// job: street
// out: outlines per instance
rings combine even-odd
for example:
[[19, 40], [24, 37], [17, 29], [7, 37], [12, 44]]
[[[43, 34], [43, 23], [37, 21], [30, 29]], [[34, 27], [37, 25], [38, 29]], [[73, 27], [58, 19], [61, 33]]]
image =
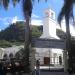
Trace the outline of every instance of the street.
[[[40, 75], [69, 75], [68, 73], [62, 72], [54, 72], [46, 71], [42, 71], [41, 70]], [[75, 72], [74, 74], [70, 74], [71, 75], [75, 75]], [[35, 75], [36, 75], [36, 74], [35, 73]]]
[[62, 72], [41, 72], [40, 75], [66, 75], [66, 73]]

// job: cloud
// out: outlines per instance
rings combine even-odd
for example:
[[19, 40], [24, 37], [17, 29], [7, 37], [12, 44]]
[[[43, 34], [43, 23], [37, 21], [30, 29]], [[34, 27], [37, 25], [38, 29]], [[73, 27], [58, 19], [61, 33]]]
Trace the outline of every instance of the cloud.
[[32, 19], [31, 22], [32, 25], [38, 25], [36, 26], [43, 25], [42, 20]]
[[37, 15], [33, 13], [31, 18], [35, 19], [35, 18], [39, 19], [40, 17]]
[[[17, 22], [15, 21], [26, 21], [22, 19], [18, 19], [20, 18], [17, 16], [13, 16], [15, 17], [0, 17], [0, 21], [1, 25], [0, 24], [0, 29], [4, 29], [10, 25], [10, 24], [15, 23]], [[36, 19], [32, 19], [31, 22], [32, 25], [38, 25], [36, 26], [43, 25], [42, 20]], [[34, 17], [39, 17], [35, 15], [34, 15]]]
[[15, 17], [0, 17], [0, 29], [4, 29], [10, 25], [10, 24], [15, 23], [17, 22], [15, 21], [24, 21], [18, 18], [20, 17], [16, 16], [13, 16]]
[[23, 19], [19, 19], [19, 17], [18, 16], [14, 16], [11, 20], [11, 23], [16, 23], [18, 21], [25, 21]]
[[12, 17], [6, 17], [0, 18], [0, 22], [4, 24], [4, 25], [8, 25], [12, 23], [16, 23], [16, 21], [20, 21], [21, 20], [17, 17], [19, 16], [16, 16]]
[[75, 36], [75, 30], [73, 25], [70, 25], [70, 32], [72, 36]]
[[40, 26], [38, 25], [43, 25], [42, 20], [39, 19], [41, 19], [40, 16], [37, 15], [33, 13], [31, 19], [31, 25], [35, 25]]
[[0, 30], [1, 32], [1, 28]]
[[16, 23], [17, 20], [18, 22], [18, 17], [16, 15], [14, 18], [13, 16], [11, 23]]
[[[37, 25], [38, 26], [43, 24], [42, 21], [42, 20], [35, 19], [31, 19], [31, 24], [33, 25]], [[20, 19], [16, 16], [12, 18], [11, 23], [16, 23], [16, 21], [25, 21]], [[38, 18], [40, 17], [38, 16], [34, 14], [33, 13], [33, 17]]]

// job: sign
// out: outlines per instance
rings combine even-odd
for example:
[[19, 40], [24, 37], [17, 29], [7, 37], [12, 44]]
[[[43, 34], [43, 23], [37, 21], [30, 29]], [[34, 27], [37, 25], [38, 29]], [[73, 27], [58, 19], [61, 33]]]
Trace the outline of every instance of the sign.
[[65, 49], [66, 48], [66, 44], [64, 40], [53, 39], [49, 39], [39, 38], [33, 38], [32, 41], [32, 47], [41, 48], [54, 48]]

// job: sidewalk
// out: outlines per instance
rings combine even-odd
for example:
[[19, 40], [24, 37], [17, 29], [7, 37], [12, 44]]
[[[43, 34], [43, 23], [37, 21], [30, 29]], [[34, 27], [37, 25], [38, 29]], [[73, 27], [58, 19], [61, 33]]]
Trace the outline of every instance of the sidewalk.
[[[70, 74], [65, 72], [61, 72], [59, 71], [60, 72], [55, 71], [57, 72], [53, 71], [55, 72], [51, 71], [47, 70], [47, 72], [44, 68], [44, 70], [40, 70], [40, 75], [75, 75], [75, 73]], [[34, 71], [34, 74], [32, 75], [37, 75]]]
[[47, 66], [40, 66], [40, 69], [50, 69], [48, 68], [55, 69], [60, 69], [64, 67], [62, 66], [57, 65], [53, 66], [49, 66], [51, 67]]
[[[50, 70], [64, 70], [63, 67], [64, 66], [60, 66], [57, 65], [53, 66], [49, 66], [51, 67], [47, 66], [40, 66], [41, 71], [42, 70], [47, 70], [45, 71]], [[36, 70], [36, 67], [35, 68]]]
[[[62, 72], [47, 72], [43, 71], [45, 72], [40, 72], [40, 75], [69, 75], [68, 73]], [[71, 74], [70, 75], [75, 75], [75, 73]]]

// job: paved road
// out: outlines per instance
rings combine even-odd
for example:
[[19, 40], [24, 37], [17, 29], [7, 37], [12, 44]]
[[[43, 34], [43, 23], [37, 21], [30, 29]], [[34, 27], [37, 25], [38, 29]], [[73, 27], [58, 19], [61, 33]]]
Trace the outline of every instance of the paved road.
[[[62, 72], [56, 72], [44, 71], [40, 71], [40, 75], [69, 75], [68, 73]], [[70, 74], [71, 75], [75, 75], [75, 72], [74, 74]], [[36, 75], [35, 73], [34, 75]]]
[[[68, 73], [62, 72], [55, 72], [45, 71], [41, 71], [39, 75], [69, 75]], [[33, 75], [37, 75], [39, 74], [34, 74], [36, 73], [32, 74]], [[75, 72], [74, 74], [70, 74], [71, 75], [75, 75]], [[9, 75], [13, 75], [11, 74], [6, 74]], [[15, 74], [18, 75], [20, 74]], [[21, 74], [24, 75], [26, 74]]]
[[66, 75], [66, 73], [62, 72], [41, 72], [40, 75]]

